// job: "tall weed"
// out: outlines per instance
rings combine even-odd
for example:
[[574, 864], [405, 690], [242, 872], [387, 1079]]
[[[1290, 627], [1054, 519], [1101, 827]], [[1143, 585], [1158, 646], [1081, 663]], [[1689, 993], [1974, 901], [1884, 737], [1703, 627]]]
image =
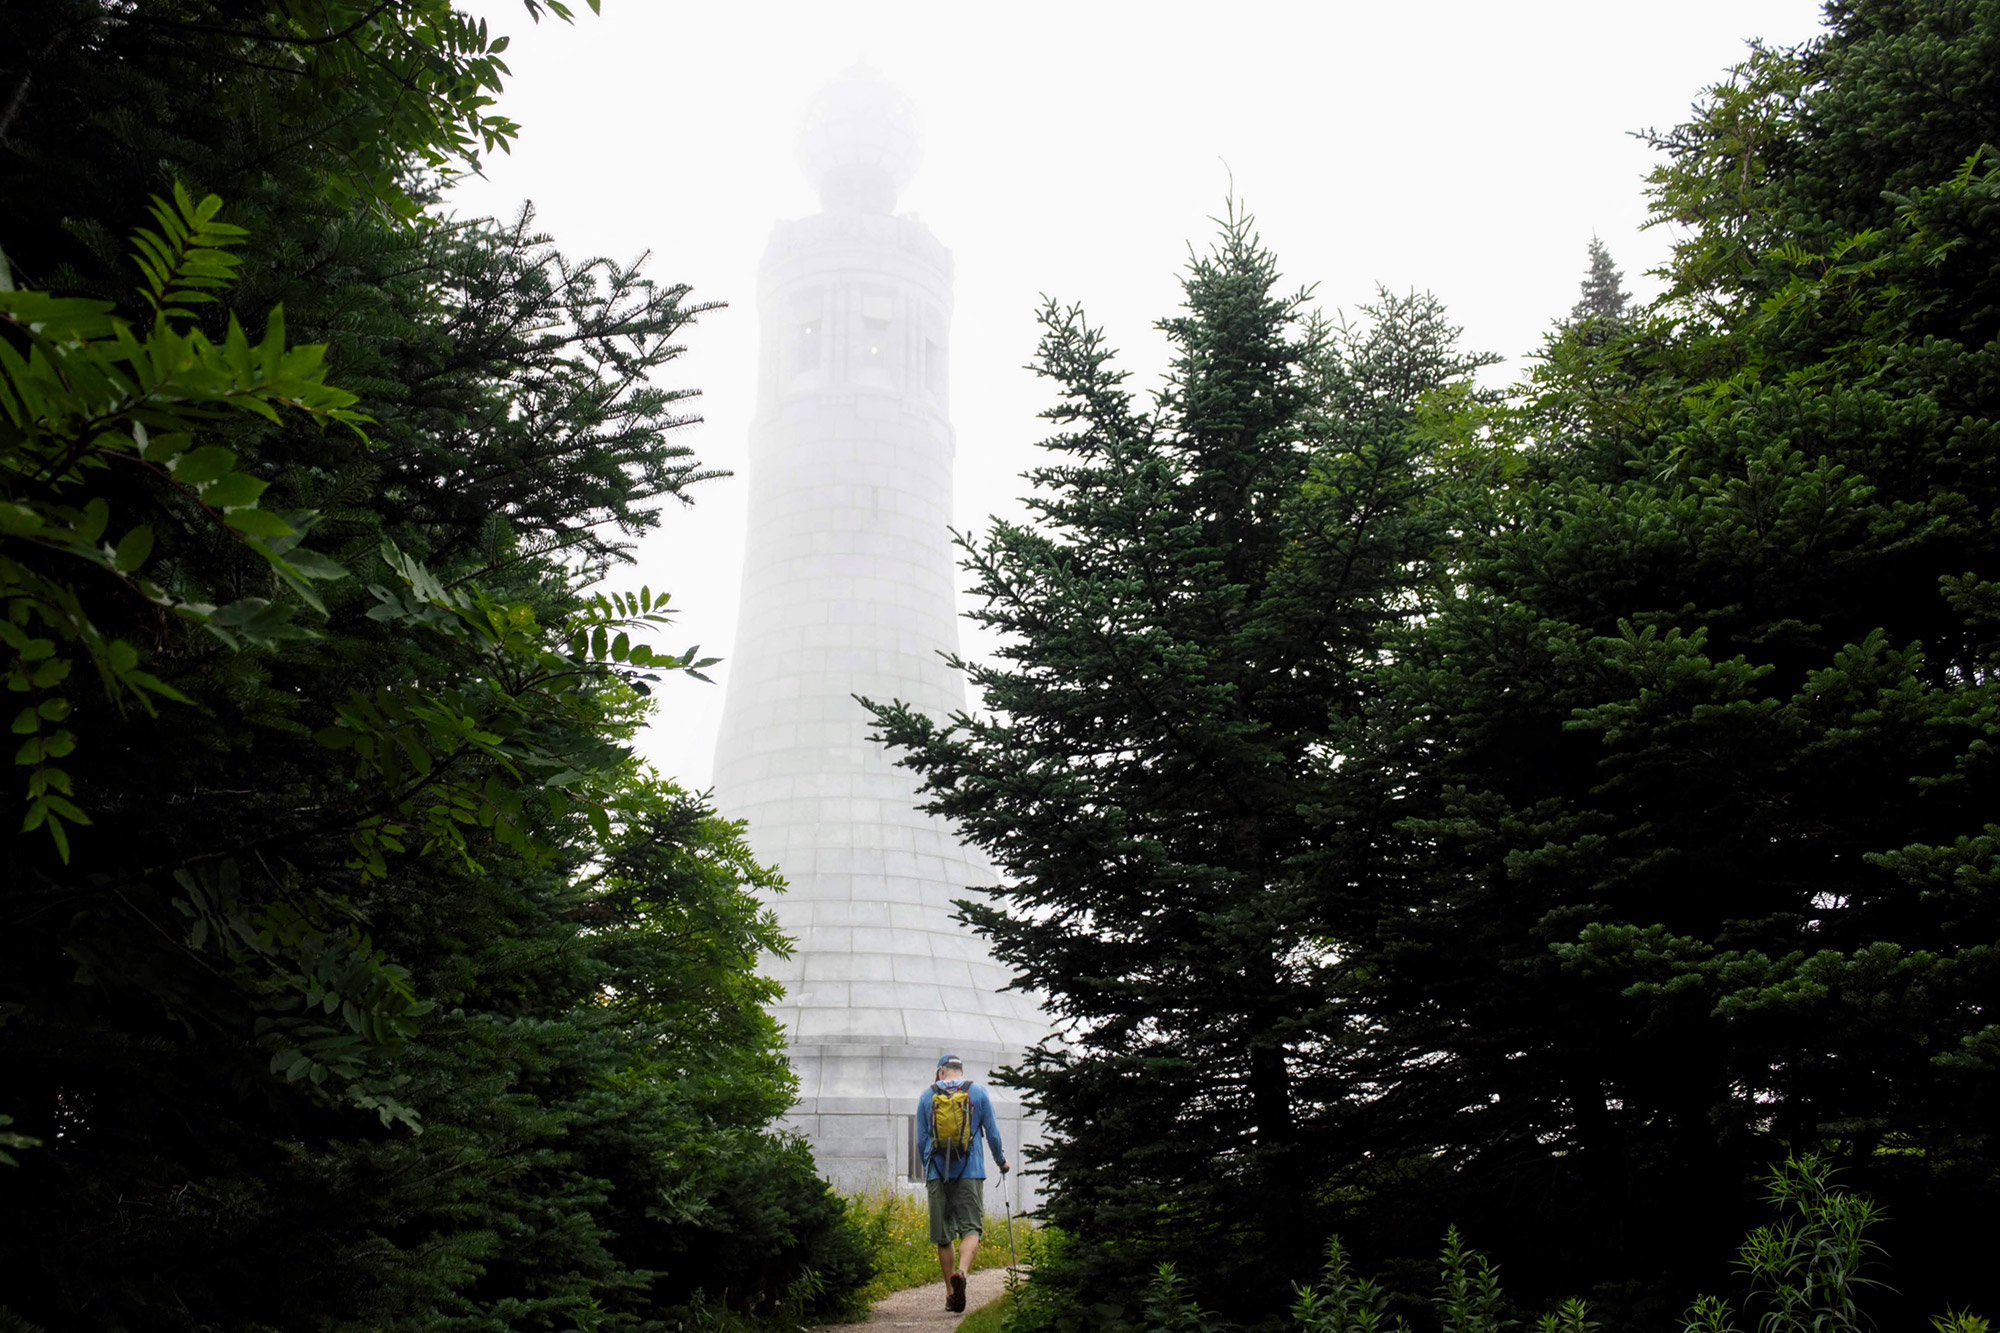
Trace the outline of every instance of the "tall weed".
[[1354, 1277], [1340, 1239], [1337, 1235], [1329, 1240], [1321, 1282], [1315, 1287], [1296, 1285], [1292, 1314], [1302, 1333], [1408, 1333], [1408, 1326], [1400, 1316], [1391, 1319], [1387, 1312], [1389, 1294], [1374, 1280]]
[[1203, 1309], [1189, 1297], [1173, 1264], [1161, 1263], [1147, 1292], [1144, 1312], [1147, 1333], [1221, 1333], [1225, 1326]]
[[[1750, 1232], [1739, 1249], [1739, 1269], [1747, 1276], [1750, 1289], [1748, 1306], [1757, 1310], [1756, 1333], [1867, 1333], [1874, 1325], [1860, 1311], [1859, 1296], [1883, 1285], [1860, 1271], [1882, 1252], [1866, 1234], [1882, 1217], [1874, 1200], [1833, 1185], [1834, 1169], [1822, 1158], [1809, 1153], [1791, 1158], [1767, 1175], [1767, 1199], [1780, 1214], [1779, 1220]], [[1725, 1302], [1702, 1296], [1690, 1308], [1683, 1324], [1688, 1333], [1732, 1333], [1733, 1313]]]
[[1504, 1333], [1517, 1325], [1515, 1320], [1504, 1317], [1505, 1303], [1499, 1287], [1497, 1267], [1482, 1253], [1466, 1248], [1456, 1227], [1447, 1230], [1441, 1260], [1441, 1280], [1434, 1303], [1440, 1317], [1443, 1333]]

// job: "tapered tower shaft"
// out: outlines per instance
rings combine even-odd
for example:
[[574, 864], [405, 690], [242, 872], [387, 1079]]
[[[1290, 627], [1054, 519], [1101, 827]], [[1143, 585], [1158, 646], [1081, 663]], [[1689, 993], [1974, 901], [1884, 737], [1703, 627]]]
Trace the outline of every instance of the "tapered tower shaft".
[[[822, 191], [823, 212], [776, 226], [759, 274], [760, 388], [749, 458], [750, 517], [740, 617], [715, 765], [716, 801], [725, 814], [748, 821], [753, 850], [784, 873], [790, 889], [773, 904], [798, 952], [764, 965], [787, 989], [777, 1010], [801, 1087], [791, 1123], [811, 1141], [823, 1172], [843, 1189], [873, 1188], [916, 1173], [911, 1105], [943, 1051], [958, 1053], [979, 1079], [1041, 1036], [1047, 1026], [1030, 998], [1012, 992], [981, 941], [953, 921], [953, 900], [972, 896], [991, 871], [943, 822], [917, 811], [916, 779], [868, 739], [873, 724], [855, 696], [903, 700], [940, 719], [964, 704], [963, 684], [940, 656], [957, 647], [949, 525], [954, 438], [947, 414], [951, 255], [918, 221], [889, 211], [914, 156], [912, 135], [892, 91], [866, 75], [849, 75], [823, 95], [806, 135], [805, 165]], [[992, 1089], [1012, 1154], [1023, 1129], [1018, 1105], [1004, 1089]]]

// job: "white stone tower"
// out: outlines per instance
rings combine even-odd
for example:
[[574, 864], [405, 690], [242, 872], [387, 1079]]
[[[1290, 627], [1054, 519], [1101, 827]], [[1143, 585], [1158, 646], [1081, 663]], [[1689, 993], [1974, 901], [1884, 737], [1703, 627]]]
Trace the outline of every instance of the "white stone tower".
[[[821, 213], [777, 225], [760, 266], [761, 386], [750, 435], [748, 532], [741, 607], [714, 770], [718, 808], [748, 822], [752, 848], [790, 881], [774, 905], [798, 952], [763, 964], [788, 992], [776, 1010], [801, 1087], [790, 1124], [810, 1140], [822, 1172], [842, 1190], [887, 1187], [915, 1172], [913, 1104], [942, 1052], [958, 1053], [978, 1080], [1043, 1036], [1048, 1025], [1032, 998], [999, 989], [1008, 979], [979, 939], [952, 921], [953, 902], [991, 880], [988, 865], [942, 822], [917, 811], [916, 779], [868, 739], [872, 721], [853, 696], [904, 700], [939, 719], [964, 705], [963, 682], [938, 656], [958, 646], [949, 537], [954, 437], [946, 409], [952, 258], [920, 222], [891, 211], [916, 162], [916, 138], [902, 100], [877, 76], [853, 69], [817, 98], [802, 137], [801, 163], [821, 194]], [[1022, 1110], [1009, 1090], [991, 1088], [1010, 1156], [1019, 1164]], [[988, 1195], [997, 1203], [998, 1175], [989, 1165]]]

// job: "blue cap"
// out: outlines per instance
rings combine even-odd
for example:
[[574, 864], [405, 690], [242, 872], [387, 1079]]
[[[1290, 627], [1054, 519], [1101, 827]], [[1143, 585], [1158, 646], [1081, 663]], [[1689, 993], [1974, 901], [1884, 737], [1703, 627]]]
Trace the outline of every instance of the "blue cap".
[[962, 1061], [958, 1055], [948, 1053], [940, 1057], [937, 1062], [938, 1067], [943, 1067], [949, 1065], [962, 1065]]

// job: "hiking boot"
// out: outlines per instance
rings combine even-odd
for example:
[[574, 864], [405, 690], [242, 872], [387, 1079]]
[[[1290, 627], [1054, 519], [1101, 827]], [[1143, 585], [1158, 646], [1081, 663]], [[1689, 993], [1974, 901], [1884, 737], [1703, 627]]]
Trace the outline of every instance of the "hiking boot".
[[946, 1305], [947, 1312], [960, 1313], [966, 1309], [966, 1276], [961, 1272], [956, 1272], [949, 1278]]

